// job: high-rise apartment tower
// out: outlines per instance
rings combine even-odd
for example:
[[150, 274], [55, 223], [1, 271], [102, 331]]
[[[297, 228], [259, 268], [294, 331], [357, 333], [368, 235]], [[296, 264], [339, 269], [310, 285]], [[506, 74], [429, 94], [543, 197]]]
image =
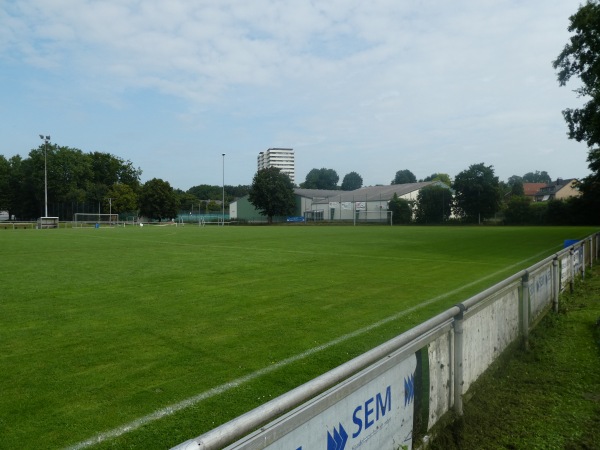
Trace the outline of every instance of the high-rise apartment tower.
[[258, 170], [271, 167], [277, 167], [284, 173], [288, 175], [292, 182], [295, 183], [295, 171], [294, 150], [290, 148], [270, 148], [264, 152], [260, 152], [257, 158], [257, 166]]

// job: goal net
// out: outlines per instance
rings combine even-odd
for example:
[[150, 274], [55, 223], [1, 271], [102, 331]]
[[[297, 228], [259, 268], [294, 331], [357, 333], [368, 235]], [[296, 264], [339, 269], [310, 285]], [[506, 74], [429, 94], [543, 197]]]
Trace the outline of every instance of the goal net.
[[355, 216], [355, 223], [376, 223], [387, 224], [392, 225], [392, 211], [382, 209], [380, 210], [373, 210], [369, 211], [361, 210], [357, 210]]
[[110, 214], [88, 213], [75, 213], [73, 220], [73, 227], [93, 227], [97, 225], [100, 226], [118, 226], [118, 214]]

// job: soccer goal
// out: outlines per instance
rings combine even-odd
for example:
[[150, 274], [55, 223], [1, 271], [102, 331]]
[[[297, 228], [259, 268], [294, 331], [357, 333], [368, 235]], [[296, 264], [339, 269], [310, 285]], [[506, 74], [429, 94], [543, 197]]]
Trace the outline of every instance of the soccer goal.
[[393, 212], [383, 209], [379, 210], [373, 210], [369, 211], [363, 210], [356, 210], [355, 215], [355, 224], [360, 223], [374, 223], [387, 224], [392, 225], [392, 218]]
[[118, 218], [118, 214], [110, 214], [88, 213], [75, 213], [73, 220], [73, 227], [89, 227], [112, 226], [119, 226]]

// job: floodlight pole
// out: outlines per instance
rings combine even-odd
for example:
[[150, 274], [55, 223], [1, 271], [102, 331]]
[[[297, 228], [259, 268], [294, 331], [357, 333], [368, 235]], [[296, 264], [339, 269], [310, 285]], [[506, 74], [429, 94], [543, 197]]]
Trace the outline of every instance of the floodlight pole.
[[51, 138], [50, 136], [45, 136], [40, 134], [39, 136], [44, 142], [44, 179], [45, 201], [45, 217], [48, 217], [48, 212], [47, 189], [47, 145]]
[[225, 153], [222, 153], [222, 226], [224, 226], [224, 221], [225, 201], [224, 182], [224, 167]]

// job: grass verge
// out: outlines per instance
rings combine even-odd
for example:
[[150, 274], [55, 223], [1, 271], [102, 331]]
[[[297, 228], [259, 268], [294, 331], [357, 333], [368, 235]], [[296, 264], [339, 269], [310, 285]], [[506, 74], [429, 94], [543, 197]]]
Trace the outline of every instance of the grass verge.
[[600, 449], [600, 267], [596, 267], [586, 274], [586, 279], [576, 285], [575, 292], [564, 294], [561, 298], [559, 314], [549, 313], [531, 334], [531, 348], [528, 352], [518, 349], [505, 356], [471, 387], [464, 409], [464, 416], [437, 434], [428, 449]]

